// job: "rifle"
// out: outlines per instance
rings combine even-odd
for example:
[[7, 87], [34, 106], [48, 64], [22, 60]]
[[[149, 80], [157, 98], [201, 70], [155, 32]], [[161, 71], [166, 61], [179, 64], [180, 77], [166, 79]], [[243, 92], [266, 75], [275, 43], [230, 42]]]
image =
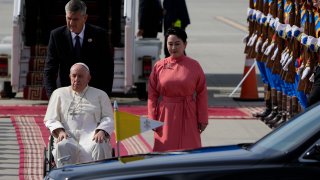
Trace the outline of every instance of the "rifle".
[[[247, 38], [246, 39], [244, 52], [245, 54], [249, 54], [251, 48], [252, 47], [248, 46], [248, 42], [250, 38], [250, 36], [251, 38], [254, 32], [254, 27], [253, 14], [249, 15], [248, 16], [247, 21], [249, 25], [248, 28], [249, 33]], [[254, 2], [255, 1], [251, 0], [249, 1], [249, 5], [250, 9], [254, 9]]]
[[[265, 53], [265, 54], [267, 57], [267, 61], [266, 66], [271, 69], [273, 66], [274, 61], [272, 59], [273, 54], [274, 56], [274, 52], [277, 48], [276, 39], [277, 36], [275, 31], [271, 25], [273, 24], [270, 24], [269, 29], [269, 38], [271, 43], [270, 44], [268, 48]], [[277, 17], [278, 9], [278, 7], [277, 0], [272, 0], [272, 1], [269, 7], [270, 7], [270, 13], [273, 17]]]
[[[308, 63], [309, 61], [310, 70], [306, 78], [306, 83], [304, 91], [307, 94], [309, 94], [311, 90], [313, 84], [310, 80], [310, 78], [313, 74], [315, 68], [317, 64], [318, 56], [319, 55], [315, 52], [315, 48], [311, 43], [308, 49], [309, 55]], [[309, 36], [316, 37], [316, 33], [315, 18], [315, 13], [317, 10], [318, 9], [313, 6], [313, 2], [312, 1], [308, 1], [308, 2], [310, 6], [311, 15], [309, 23], [310, 23], [309, 34]]]
[[[263, 28], [262, 26], [263, 42], [264, 42], [261, 47], [261, 56], [262, 54], [261, 60], [262, 62], [266, 62], [267, 60], [267, 54], [266, 56], [264, 52], [265, 52], [266, 48], [267, 47], [271, 44], [272, 38], [272, 29], [269, 24], [269, 21], [268, 23], [264, 23]], [[268, 0], [265, 0], [263, 6], [263, 12], [264, 14], [269, 16], [270, 10], [270, 5]], [[268, 18], [267, 19], [268, 21]]]
[[[257, 54], [255, 47], [257, 42], [260, 37], [261, 31], [261, 27], [259, 23], [259, 19], [261, 18], [261, 13], [259, 18], [258, 16], [260, 14], [256, 13], [256, 17], [254, 21], [254, 32], [253, 32], [250, 45], [249, 54], [248, 53], [249, 58], [256, 58]], [[256, 0], [256, 4], [255, 8], [256, 12], [262, 12], [260, 11], [261, 1], [263, 0]]]
[[[290, 45], [291, 43], [292, 45], [292, 60], [288, 65], [288, 71], [285, 78], [286, 82], [290, 83], [294, 83], [295, 81], [296, 72], [295, 63], [297, 63], [299, 56], [300, 58], [301, 45], [299, 41], [295, 38], [292, 38]], [[301, 17], [300, 13], [301, 7], [301, 1], [299, 0], [295, 0], [294, 6], [295, 10], [291, 12], [294, 13], [294, 25], [298, 27], [300, 27], [301, 21]]]
[[[293, 45], [291, 35], [290, 36], [291, 30], [289, 27], [290, 27], [294, 24], [294, 20], [295, 16], [294, 15], [295, 7], [291, 0], [287, 0], [285, 5], [284, 6], [284, 22], [286, 25], [286, 27], [285, 32], [287, 33], [284, 41], [285, 46], [285, 50], [282, 53], [280, 62], [282, 66], [282, 68], [280, 71], [280, 75], [282, 80], [286, 81], [286, 77], [288, 70], [286, 67], [286, 64], [291, 61], [292, 61], [292, 53]], [[290, 30], [290, 31], [287, 29], [288, 27]]]
[[[307, 59], [307, 53], [306, 48], [305, 46], [301, 46], [301, 54], [300, 58], [302, 63], [301, 62], [301, 66], [299, 68], [298, 73], [300, 78], [298, 84], [297, 90], [300, 91], [304, 91], [305, 83], [305, 81], [300, 77], [302, 77], [302, 73], [304, 69], [305, 63], [306, 63], [305, 59]], [[301, 8], [305, 10], [306, 19], [308, 19], [304, 22], [302, 22], [301, 26], [304, 27], [304, 33], [307, 33], [308, 31], [308, 24], [307, 22], [309, 18], [309, 14], [307, 10], [306, 9], [306, 4], [305, 0], [304, 3], [302, 0], [302, 4]], [[304, 14], [301, 14], [301, 18], [303, 15]]]
[[[276, 37], [276, 41], [278, 48], [278, 53], [277, 53], [275, 58], [274, 61], [272, 68], [272, 73], [275, 74], [280, 74], [281, 69], [282, 69], [280, 61], [281, 59], [281, 52], [283, 51], [284, 47], [284, 41], [279, 35]], [[284, 1], [282, 0], [278, 0], [278, 4], [280, 5], [278, 11], [277, 17], [279, 18], [279, 22], [283, 24], [284, 22]]]
[[[261, 61], [262, 57], [263, 54], [261, 50], [262, 46], [262, 45], [266, 39], [266, 35], [265, 26], [262, 22], [266, 20], [264, 9], [264, 0], [258, 0], [257, 3], [257, 8], [262, 14], [260, 20], [257, 21], [257, 36], [258, 38], [256, 42], [255, 43], [254, 48], [256, 55], [255, 57], [257, 61]], [[261, 23], [263, 24], [260, 24]]]
[[[309, 79], [312, 74], [314, 68], [317, 60], [317, 55], [314, 51], [314, 47], [313, 45], [309, 47], [307, 46], [303, 46], [303, 55], [304, 53], [303, 60], [304, 68], [302, 72], [300, 72], [300, 78], [298, 86], [298, 90], [303, 91], [307, 94], [311, 92], [312, 84]], [[310, 0], [306, 0], [303, 5], [306, 10], [306, 14], [307, 20], [305, 24], [305, 33], [311, 37], [315, 37], [315, 26], [314, 13], [317, 9], [313, 6], [313, 2]]]
[[[287, 34], [287, 38], [285, 42], [286, 46], [287, 52], [288, 53], [282, 61], [281, 63], [283, 67], [280, 74], [281, 74], [281, 77], [284, 81], [293, 83], [294, 81], [294, 77], [293, 75], [293, 79], [289, 79], [288, 73], [289, 74], [295, 74], [295, 70], [292, 71], [294, 72], [289, 72], [289, 67], [288, 69], [289, 64], [292, 64], [293, 56], [292, 56], [294, 48], [294, 40], [292, 37], [291, 29], [288, 32], [286, 29]], [[292, 26], [295, 24], [295, 4], [291, 1], [293, 0], [287, 0], [285, 7], [287, 20], [286, 18], [285, 23], [287, 21], [291, 28]]]

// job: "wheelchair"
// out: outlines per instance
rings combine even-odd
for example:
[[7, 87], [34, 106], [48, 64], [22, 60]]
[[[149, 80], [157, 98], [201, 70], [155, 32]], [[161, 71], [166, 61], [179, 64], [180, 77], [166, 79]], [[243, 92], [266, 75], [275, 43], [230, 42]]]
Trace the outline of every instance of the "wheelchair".
[[43, 169], [43, 177], [45, 177], [52, 169], [56, 167], [55, 163], [54, 158], [51, 152], [52, 152], [53, 148], [54, 139], [52, 135], [51, 137], [50, 135], [48, 145], [47, 147], [44, 147], [44, 152]]
[[[44, 152], [43, 169], [43, 177], [45, 177], [52, 169], [56, 167], [56, 162], [55, 164], [54, 158], [52, 154], [52, 151], [54, 147], [54, 137], [51, 135], [49, 138], [48, 146], [46, 147], [44, 147]], [[115, 150], [116, 149], [112, 148], [112, 157], [115, 157]]]

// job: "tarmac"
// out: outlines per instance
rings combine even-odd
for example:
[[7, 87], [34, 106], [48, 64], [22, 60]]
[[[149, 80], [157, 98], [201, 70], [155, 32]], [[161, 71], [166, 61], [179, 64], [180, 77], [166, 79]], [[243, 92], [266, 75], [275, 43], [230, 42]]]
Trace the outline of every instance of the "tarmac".
[[[233, 99], [241, 96], [241, 88], [236, 90], [232, 96], [229, 96], [235, 89], [243, 76], [245, 57], [243, 53], [244, 47], [242, 39], [246, 34], [246, 11], [250, 1], [218, 0], [187, 0], [187, 4], [191, 20], [191, 25], [187, 27], [188, 38], [187, 55], [198, 60], [202, 67], [206, 75], [208, 92], [208, 105], [214, 107], [259, 107], [263, 108], [264, 102], [260, 100], [263, 96], [262, 84], [260, 81], [259, 72], [255, 69], [257, 80], [257, 84], [252, 84], [252, 88], [257, 88], [259, 97], [259, 101], [241, 101]], [[216, 146], [221, 145], [254, 142], [262, 137], [272, 130], [258, 119], [210, 119], [208, 127], [202, 134], [202, 142], [203, 146]], [[0, 118], [0, 180], [19, 179], [19, 148], [16, 137], [15, 130], [9, 118]], [[18, 93], [14, 99], [0, 99], [0, 106], [21, 105], [32, 105], [47, 104], [49, 101], [37, 101], [23, 100], [22, 93]], [[120, 108], [123, 105], [146, 105], [146, 101], [141, 101], [137, 98], [131, 97], [111, 97], [112, 101], [117, 100]], [[5, 12], [12, 6], [8, 0], [0, 0], [0, 12]], [[151, 130], [142, 135], [152, 147], [153, 144], [153, 134]], [[0, 29], [0, 38], [1, 38], [11, 33], [7, 29]], [[161, 40], [163, 35], [159, 35]], [[1, 10], [6, 8], [6, 11]]]

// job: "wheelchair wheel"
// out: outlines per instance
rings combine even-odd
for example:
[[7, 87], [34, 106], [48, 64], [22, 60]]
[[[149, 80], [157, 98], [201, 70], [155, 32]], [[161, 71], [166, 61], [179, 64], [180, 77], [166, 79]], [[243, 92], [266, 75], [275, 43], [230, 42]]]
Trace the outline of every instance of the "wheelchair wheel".
[[54, 139], [53, 136], [50, 136], [50, 141], [48, 147], [48, 149], [50, 149], [50, 151], [48, 151], [47, 155], [48, 155], [49, 164], [48, 168], [49, 166], [48, 172], [50, 172], [55, 166], [54, 158], [52, 154]]
[[43, 177], [45, 177], [47, 173], [47, 168], [48, 170], [47, 166], [48, 166], [47, 151], [46, 147], [44, 147], [44, 152], [43, 167]]
[[45, 177], [52, 169], [53, 168], [55, 167], [54, 159], [52, 153], [51, 153], [53, 149], [53, 138], [54, 137], [50, 136], [48, 144], [48, 148], [45, 147], [44, 149], [44, 153], [43, 168], [43, 177]]
[[116, 149], [112, 148], [112, 157], [115, 157], [115, 150]]

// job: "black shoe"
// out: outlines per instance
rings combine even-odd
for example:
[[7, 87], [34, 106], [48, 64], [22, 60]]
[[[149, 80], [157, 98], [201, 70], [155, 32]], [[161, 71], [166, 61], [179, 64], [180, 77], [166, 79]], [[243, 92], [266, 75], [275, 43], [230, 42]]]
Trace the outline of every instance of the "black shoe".
[[267, 108], [262, 112], [252, 114], [252, 116], [258, 118], [262, 118], [266, 117], [272, 112], [271, 108]]
[[273, 125], [273, 128], [276, 128], [280, 126], [287, 121], [287, 118], [285, 114], [284, 114], [280, 120]]
[[279, 112], [275, 117], [275, 118], [266, 122], [267, 125], [271, 128], [273, 128], [276, 123], [282, 119], [282, 116]]
[[268, 116], [264, 117], [263, 117], [260, 119], [266, 123], [271, 120], [275, 118], [278, 114], [278, 111], [277, 110], [273, 110]]

